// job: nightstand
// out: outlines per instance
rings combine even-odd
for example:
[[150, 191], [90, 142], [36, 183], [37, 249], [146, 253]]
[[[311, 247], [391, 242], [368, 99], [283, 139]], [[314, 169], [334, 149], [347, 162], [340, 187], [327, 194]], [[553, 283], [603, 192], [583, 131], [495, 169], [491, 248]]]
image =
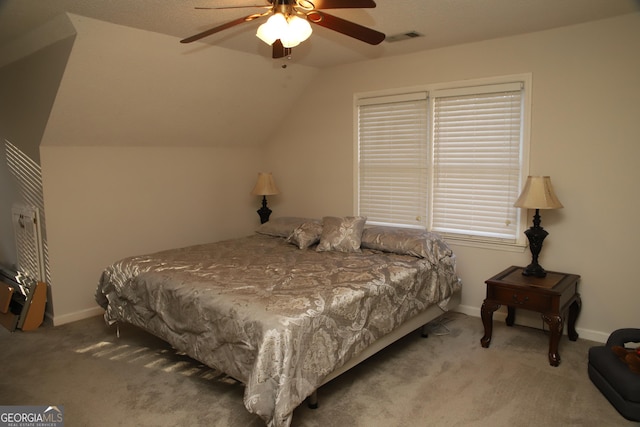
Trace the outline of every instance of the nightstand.
[[558, 366], [560, 362], [560, 356], [558, 352], [558, 344], [563, 331], [564, 319], [568, 313], [567, 331], [569, 339], [573, 341], [577, 341], [578, 335], [575, 329], [575, 324], [581, 308], [581, 299], [577, 289], [580, 275], [556, 272], [547, 272], [546, 277], [542, 278], [522, 275], [523, 267], [512, 266], [486, 281], [486, 296], [481, 309], [481, 316], [484, 327], [484, 335], [481, 340], [482, 347], [486, 348], [490, 345], [492, 334], [493, 313], [502, 305], [509, 307], [506, 323], [509, 327], [514, 324], [516, 308], [540, 312], [543, 320], [548, 324], [550, 332], [550, 340], [548, 357], [550, 365]]

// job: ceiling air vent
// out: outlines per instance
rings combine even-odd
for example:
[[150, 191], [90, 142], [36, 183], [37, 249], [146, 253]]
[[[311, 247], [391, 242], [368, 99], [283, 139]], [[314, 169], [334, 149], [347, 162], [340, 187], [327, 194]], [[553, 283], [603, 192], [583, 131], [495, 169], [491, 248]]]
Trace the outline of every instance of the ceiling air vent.
[[385, 38], [385, 41], [390, 42], [397, 42], [419, 37], [423, 37], [424, 35], [415, 31], [410, 31], [405, 33], [389, 36]]

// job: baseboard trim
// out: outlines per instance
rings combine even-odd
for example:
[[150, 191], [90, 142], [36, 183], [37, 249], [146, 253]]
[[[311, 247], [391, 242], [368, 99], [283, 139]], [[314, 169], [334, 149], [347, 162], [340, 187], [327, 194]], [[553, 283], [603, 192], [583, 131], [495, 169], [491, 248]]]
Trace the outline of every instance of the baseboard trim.
[[[54, 316], [53, 321], [53, 325], [57, 326], [81, 320], [103, 314], [105, 310], [100, 307], [96, 307], [58, 316]], [[519, 312], [515, 323], [518, 325], [540, 329], [544, 324], [537, 313], [531, 312]], [[576, 330], [581, 338], [605, 344], [610, 334], [604, 332], [585, 329], [577, 327]], [[456, 307], [455, 311], [474, 317], [480, 318], [480, 307], [475, 307], [461, 304]], [[505, 307], [502, 307], [494, 313], [494, 321], [504, 321], [507, 315]], [[479, 324], [481, 328], [480, 320]]]
[[100, 307], [94, 307], [96, 308], [91, 308], [74, 312], [72, 313], [56, 316], [54, 314], [53, 321], [53, 326], [59, 326], [64, 324], [73, 322], [100, 315], [104, 313], [104, 309]]
[[[518, 325], [540, 329], [545, 326], [539, 315], [534, 312], [525, 311], [517, 313], [515, 324]], [[604, 332], [585, 329], [577, 327], [576, 330], [578, 333], [580, 338], [605, 344], [610, 334]], [[481, 308], [465, 305], [459, 305], [455, 310], [467, 315], [480, 318]], [[502, 307], [494, 313], [493, 321], [505, 321], [507, 314], [506, 307]]]

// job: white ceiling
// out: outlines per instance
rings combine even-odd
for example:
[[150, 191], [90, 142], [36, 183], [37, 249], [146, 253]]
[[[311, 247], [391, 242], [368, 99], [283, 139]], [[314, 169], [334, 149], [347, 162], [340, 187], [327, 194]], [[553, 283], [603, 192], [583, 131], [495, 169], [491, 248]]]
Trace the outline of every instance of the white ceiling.
[[[393, 43], [385, 41], [377, 46], [372, 46], [327, 29], [313, 25], [314, 33], [308, 41], [293, 49], [292, 61], [304, 65], [323, 67], [482, 40], [519, 34], [585, 22], [640, 11], [640, 0], [378, 0], [376, 9], [334, 9], [326, 12], [382, 32], [390, 36], [415, 30], [425, 36]], [[254, 12], [261, 9], [198, 10], [194, 6], [228, 6], [268, 4], [265, 0], [0, 0], [0, 46], [41, 25], [60, 13], [67, 12], [122, 25], [177, 37], [176, 44], [181, 39]], [[234, 27], [195, 43], [201, 47], [204, 43], [266, 56], [272, 55], [270, 48], [254, 36], [257, 28], [264, 18]], [[185, 44], [184, 49], [193, 49], [194, 45]]]

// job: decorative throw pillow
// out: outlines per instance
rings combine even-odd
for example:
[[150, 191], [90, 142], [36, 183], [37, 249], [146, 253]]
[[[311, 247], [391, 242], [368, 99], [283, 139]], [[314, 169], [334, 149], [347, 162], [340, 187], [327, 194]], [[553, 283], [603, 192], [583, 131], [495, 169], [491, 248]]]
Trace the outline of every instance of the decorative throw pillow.
[[442, 257], [451, 256], [452, 251], [443, 239], [437, 234], [421, 229], [415, 229], [398, 227], [382, 226], [372, 226], [364, 229], [362, 236], [361, 246], [365, 248], [424, 258], [425, 258], [436, 264]]
[[350, 216], [346, 217], [324, 217], [322, 221], [322, 232], [320, 238], [320, 242], [316, 250], [319, 251], [359, 252], [360, 252], [361, 238], [366, 221], [366, 217], [358, 216]]
[[278, 217], [280, 218], [275, 218], [259, 226], [256, 230], [257, 233], [278, 237], [288, 238], [294, 229], [304, 223], [311, 222], [320, 222], [313, 219], [297, 217]]
[[287, 238], [287, 242], [291, 243], [297, 246], [301, 249], [305, 249], [319, 241], [323, 228], [321, 224], [316, 222], [306, 222], [295, 228]]

